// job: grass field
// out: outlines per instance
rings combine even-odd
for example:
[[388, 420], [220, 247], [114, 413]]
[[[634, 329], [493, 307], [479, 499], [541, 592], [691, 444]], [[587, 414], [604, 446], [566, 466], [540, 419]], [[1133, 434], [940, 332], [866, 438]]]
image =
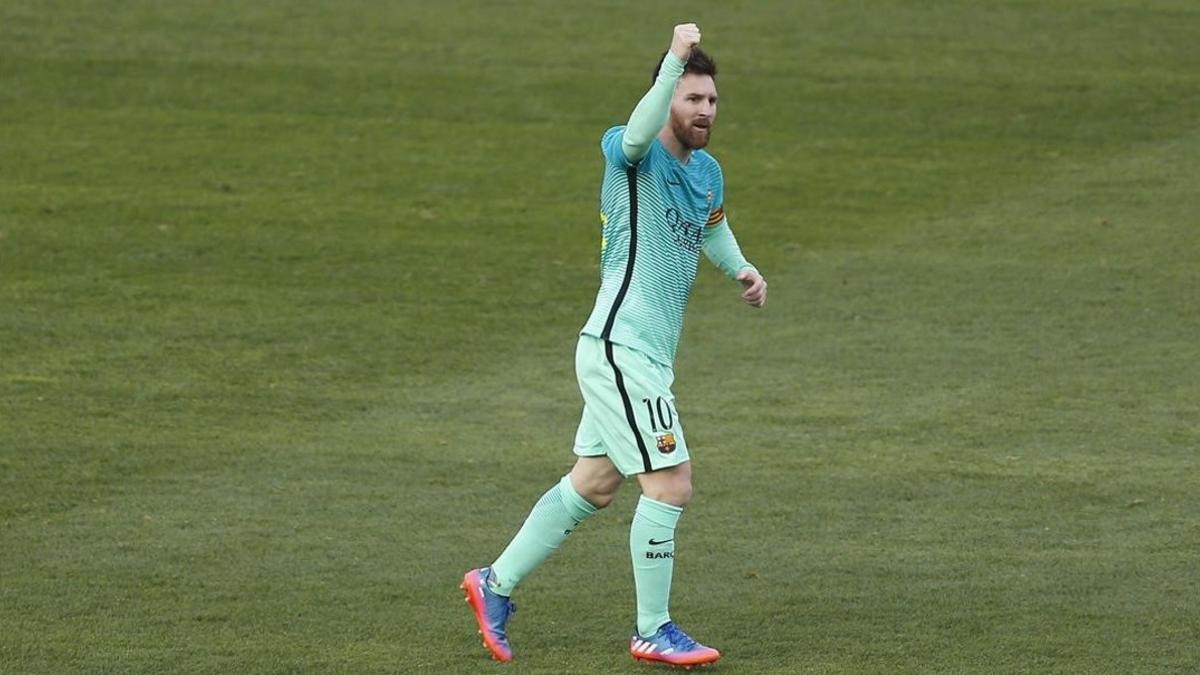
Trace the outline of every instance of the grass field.
[[637, 489], [627, 485], [612, 508], [587, 523], [517, 594], [513, 665], [488, 662], [456, 586], [465, 569], [492, 561], [545, 488], [568, 468], [580, 401], [573, 374], [574, 337], [591, 307], [597, 283], [599, 134], [627, 117], [678, 20], [696, 19], [720, 65], [721, 114], [710, 149], [725, 166], [729, 215], [744, 249], [772, 283], [767, 311], [745, 309], [730, 282], [706, 265], [695, 287], [677, 369], [676, 393], [694, 457], [696, 496], [681, 522], [672, 615], [726, 655], [714, 673], [1159, 673], [1200, 671], [1200, 121], [1200, 6], [1191, 0], [778, 2], [668, 3], [487, 2], [5, 0], [0, 6], [0, 673], [203, 672], [651, 673], [624, 652], [634, 612], [626, 537]]

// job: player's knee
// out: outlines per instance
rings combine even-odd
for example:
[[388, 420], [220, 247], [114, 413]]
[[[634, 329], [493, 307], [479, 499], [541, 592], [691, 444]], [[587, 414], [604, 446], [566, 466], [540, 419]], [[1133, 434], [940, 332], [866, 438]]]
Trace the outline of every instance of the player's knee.
[[572, 472], [571, 480], [573, 486], [579, 495], [598, 509], [606, 508], [613, 501], [622, 481], [621, 474], [614, 472], [577, 470]]
[[690, 502], [693, 491], [692, 485], [690, 481], [681, 482], [677, 485], [673, 487], [668, 499], [664, 501], [680, 507], [685, 506]]
[[607, 457], [579, 457], [570, 472], [571, 484], [580, 496], [597, 508], [603, 508], [612, 502], [616, 492], [624, 478]]
[[585, 484], [578, 494], [599, 510], [611, 504], [615, 497], [615, 495], [620, 484], [620, 480], [598, 479], [592, 479]]
[[611, 504], [615, 497], [615, 491], [609, 492], [597, 492], [585, 497], [592, 505], [598, 509], [603, 509]]
[[663, 481], [657, 481], [651, 484], [643, 484], [643, 494], [651, 499], [676, 506], [682, 507], [687, 505], [690, 501], [693, 490], [690, 478], [681, 477], [677, 480]]
[[691, 499], [693, 494], [691, 468], [689, 461], [673, 467], [639, 475], [642, 491], [645, 496], [653, 500], [681, 507], [687, 505]]

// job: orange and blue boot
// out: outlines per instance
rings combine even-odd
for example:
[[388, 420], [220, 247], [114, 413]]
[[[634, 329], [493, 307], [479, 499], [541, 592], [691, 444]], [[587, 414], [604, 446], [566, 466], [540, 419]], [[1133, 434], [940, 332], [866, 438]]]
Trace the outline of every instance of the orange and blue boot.
[[507, 635], [507, 623], [516, 610], [515, 604], [507, 597], [497, 594], [488, 587], [488, 579], [492, 572], [488, 566], [467, 572], [460, 587], [466, 595], [466, 601], [472, 608], [485, 646], [496, 661], [507, 662], [512, 660], [513, 654]]
[[705, 646], [697, 642], [672, 622], [662, 625], [651, 637], [642, 637], [635, 628], [630, 644], [630, 653], [635, 660], [651, 662], [660, 662], [689, 669], [696, 666], [705, 666], [715, 662], [722, 656], [718, 650]]

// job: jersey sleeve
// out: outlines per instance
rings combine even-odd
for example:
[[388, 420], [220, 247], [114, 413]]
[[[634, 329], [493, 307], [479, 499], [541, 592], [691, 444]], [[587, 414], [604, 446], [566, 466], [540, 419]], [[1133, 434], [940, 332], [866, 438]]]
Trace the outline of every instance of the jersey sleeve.
[[757, 269], [746, 260], [728, 223], [723, 219], [716, 227], [705, 227], [702, 249], [707, 258], [729, 278], [736, 278], [737, 274], [746, 269]]
[[622, 149], [622, 145], [625, 128], [624, 124], [609, 128], [603, 135], [600, 144], [603, 155], [607, 161], [623, 169], [631, 166]]
[[724, 183], [723, 172], [714, 158], [712, 161], [712, 171], [714, 175], [711, 187], [713, 194], [706, 223], [706, 228], [714, 228], [718, 226], [725, 220], [724, 203]]
[[714, 177], [711, 186], [713, 196], [703, 237], [702, 249], [707, 258], [730, 278], [734, 278], [743, 270], [756, 268], [746, 260], [728, 223], [724, 210], [724, 185], [723, 174], [718, 163], [712, 159]]
[[678, 81], [684, 72], [685, 61], [668, 51], [661, 62], [658, 75], [650, 88], [634, 108], [627, 124], [622, 144], [625, 156], [632, 162], [636, 163], [646, 156], [660, 131], [668, 121], [672, 97]]
[[601, 146], [606, 158], [621, 168], [626, 168], [641, 161], [649, 152], [659, 132], [668, 120], [671, 100], [677, 81], [683, 74], [685, 61], [667, 51], [660, 65], [659, 73], [652, 85], [635, 106], [626, 125], [610, 128], [602, 139]]

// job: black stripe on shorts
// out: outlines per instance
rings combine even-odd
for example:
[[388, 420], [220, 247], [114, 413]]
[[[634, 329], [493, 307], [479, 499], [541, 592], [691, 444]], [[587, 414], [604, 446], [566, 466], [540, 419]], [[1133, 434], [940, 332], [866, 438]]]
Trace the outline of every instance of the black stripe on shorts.
[[614, 371], [615, 383], [620, 394], [625, 411], [626, 417], [637, 443], [638, 448], [642, 458], [645, 471], [650, 473], [654, 470], [651, 464], [650, 456], [638, 427], [630, 398], [624, 384], [623, 375], [615, 362], [612, 342], [605, 340], [605, 351], [607, 359]]

